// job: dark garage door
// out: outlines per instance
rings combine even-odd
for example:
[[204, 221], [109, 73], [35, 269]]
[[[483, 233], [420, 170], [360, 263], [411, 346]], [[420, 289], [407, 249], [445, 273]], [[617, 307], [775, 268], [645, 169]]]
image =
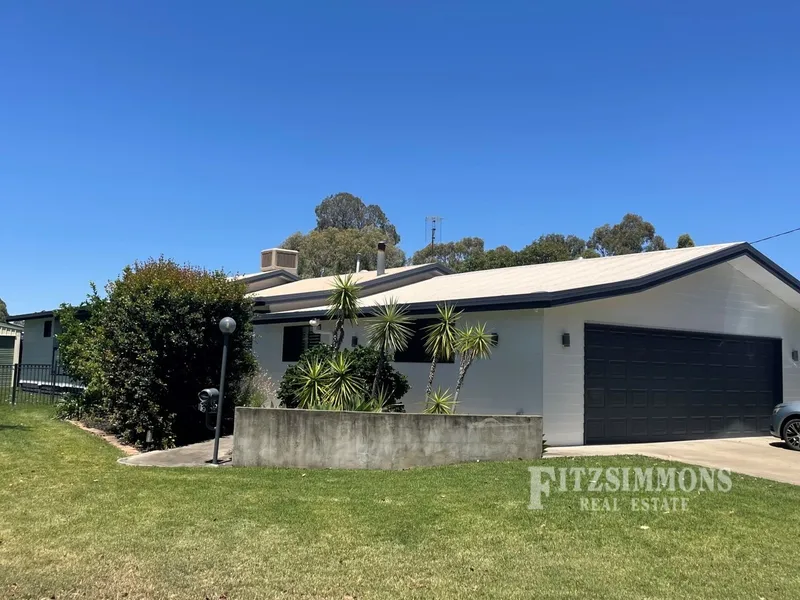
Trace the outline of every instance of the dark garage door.
[[772, 339], [713, 335], [691, 332], [631, 328], [586, 324], [585, 329], [585, 398], [584, 427], [586, 443], [647, 442], [768, 434], [771, 411], [782, 395], [780, 340]]

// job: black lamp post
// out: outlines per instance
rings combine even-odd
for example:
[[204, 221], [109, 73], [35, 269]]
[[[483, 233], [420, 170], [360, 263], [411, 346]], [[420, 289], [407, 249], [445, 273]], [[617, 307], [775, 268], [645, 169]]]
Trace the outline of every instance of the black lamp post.
[[218, 465], [218, 453], [222, 422], [223, 411], [224, 391], [226, 368], [229, 340], [230, 335], [236, 330], [236, 323], [234, 319], [230, 317], [225, 317], [219, 322], [219, 327], [223, 335], [223, 347], [219, 395], [217, 407], [217, 415], [213, 453], [212, 464]]

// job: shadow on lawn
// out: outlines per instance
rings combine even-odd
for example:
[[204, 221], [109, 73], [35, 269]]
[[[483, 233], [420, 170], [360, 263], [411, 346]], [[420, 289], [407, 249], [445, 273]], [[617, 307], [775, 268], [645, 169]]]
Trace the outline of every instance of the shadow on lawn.
[[31, 430], [31, 427], [26, 425], [10, 425], [0, 424], [0, 431], [5, 430], [14, 430], [27, 431]]

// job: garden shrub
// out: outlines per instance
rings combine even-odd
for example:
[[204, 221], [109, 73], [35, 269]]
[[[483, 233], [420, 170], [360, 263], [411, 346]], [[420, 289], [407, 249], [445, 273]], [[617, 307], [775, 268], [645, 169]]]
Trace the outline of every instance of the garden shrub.
[[148, 430], [152, 435], [150, 447], [161, 448], [189, 443], [210, 437], [212, 433], [205, 426], [205, 416], [197, 410], [197, 394], [202, 388], [218, 386], [223, 337], [217, 326], [221, 318], [230, 315], [237, 323], [236, 331], [231, 335], [226, 376], [225, 416], [230, 423], [236, 405], [242, 401], [242, 383], [256, 371], [257, 365], [252, 352], [251, 302], [247, 298], [244, 283], [228, 280], [223, 272], [211, 272], [160, 258], [126, 267], [119, 279], [106, 285], [107, 298], [101, 299], [95, 291], [81, 307], [64, 306], [59, 312], [62, 328], [59, 338], [59, 351], [67, 374], [85, 383], [89, 396], [100, 398], [99, 408], [104, 418], [126, 443], [144, 445]]
[[[322, 344], [308, 349], [300, 357], [297, 363], [287, 369], [281, 381], [277, 396], [283, 407], [296, 408], [300, 401], [298, 392], [301, 386], [300, 379], [299, 365], [306, 361], [328, 361], [337, 351], [328, 344]], [[386, 395], [386, 404], [384, 410], [398, 412], [404, 412], [404, 406], [398, 402], [411, 389], [406, 376], [400, 373], [388, 363], [384, 365], [378, 386]], [[352, 349], [345, 349], [340, 351], [351, 356], [354, 362], [354, 374], [367, 384], [367, 390], [372, 389], [380, 353], [376, 350], [365, 346], [360, 346]]]

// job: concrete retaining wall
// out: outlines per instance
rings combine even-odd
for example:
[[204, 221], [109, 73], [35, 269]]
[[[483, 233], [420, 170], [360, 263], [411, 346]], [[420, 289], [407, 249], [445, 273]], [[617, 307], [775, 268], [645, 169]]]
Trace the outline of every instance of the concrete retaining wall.
[[236, 408], [233, 453], [233, 464], [237, 466], [256, 466], [361, 469], [399, 469], [418, 466], [431, 466], [468, 462], [542, 458], [542, 416], [441, 415], [300, 410], [296, 409]]

